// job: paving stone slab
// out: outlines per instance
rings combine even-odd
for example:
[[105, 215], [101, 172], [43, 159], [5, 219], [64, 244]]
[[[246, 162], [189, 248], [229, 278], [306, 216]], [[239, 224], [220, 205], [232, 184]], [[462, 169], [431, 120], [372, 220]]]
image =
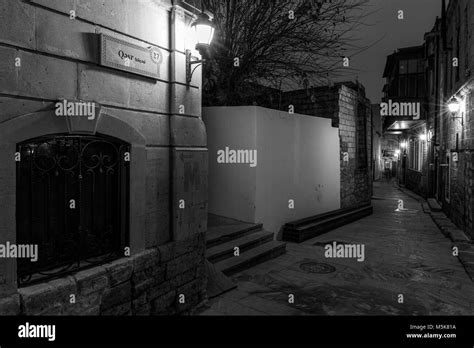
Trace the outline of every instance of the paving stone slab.
[[458, 241], [460, 242], [464, 242], [469, 243], [470, 241], [470, 240], [464, 233], [464, 232], [457, 228], [449, 228], [447, 230], [449, 234], [451, 239], [456, 242]]
[[[352, 223], [315, 238], [308, 244], [289, 244], [286, 256], [276, 260], [271, 260], [257, 267], [235, 274], [232, 278], [240, 290], [251, 294], [251, 297], [231, 296], [231, 291], [210, 301], [211, 313], [258, 315], [253, 312], [284, 315], [290, 307], [311, 315], [359, 315], [392, 315], [396, 314], [415, 315], [472, 315], [474, 311], [474, 264], [471, 260], [473, 244], [460, 241], [453, 242], [443, 236], [433, 222], [432, 217], [425, 214], [410, 215], [394, 214], [393, 197], [405, 200], [408, 206], [414, 206], [414, 200], [390, 185], [377, 184], [384, 190], [374, 187], [374, 196], [388, 199], [373, 200], [374, 214], [356, 223]], [[339, 241], [365, 245], [365, 262], [359, 262], [355, 259], [325, 258], [324, 249], [315, 242]], [[334, 266], [336, 270], [329, 274], [307, 273], [298, 267], [308, 259]], [[286, 295], [295, 294], [295, 304], [288, 307]], [[404, 294], [405, 302], [402, 306], [397, 304], [397, 294]], [[453, 245], [458, 247], [462, 257], [454, 257], [452, 251]], [[447, 219], [442, 217], [446, 224]]]
[[459, 257], [462, 262], [467, 264], [471, 263], [474, 264], [474, 252], [466, 252], [460, 251], [459, 253]]

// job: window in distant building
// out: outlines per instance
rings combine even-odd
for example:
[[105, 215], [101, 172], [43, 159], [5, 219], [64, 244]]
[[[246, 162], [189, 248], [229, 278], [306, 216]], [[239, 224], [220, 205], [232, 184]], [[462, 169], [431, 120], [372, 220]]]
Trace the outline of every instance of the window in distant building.
[[418, 139], [410, 141], [409, 156], [409, 168], [416, 171], [420, 171], [422, 170], [423, 148], [423, 143], [419, 140]]
[[417, 68], [417, 73], [424, 73], [425, 67], [425, 61], [423, 59], [419, 59], [418, 61]]
[[450, 203], [450, 178], [451, 180], [450, 173], [450, 161], [451, 163], [450, 153], [446, 153], [446, 163], [444, 167], [443, 168], [443, 174], [444, 188], [445, 198], [446, 202]]
[[399, 78], [399, 96], [402, 97], [406, 97], [407, 95], [407, 79], [406, 75], [401, 75]]
[[406, 60], [401, 60], [399, 64], [399, 73], [400, 75], [407, 74], [408, 72], [408, 61]]
[[407, 60], [401, 60], [399, 64], [399, 96], [402, 97], [414, 97], [414, 98], [422, 96], [424, 92], [424, 79], [423, 70], [424, 72], [423, 61], [420, 59], [411, 59]]
[[417, 80], [417, 76], [413, 74], [410, 74], [408, 77], [408, 87], [407, 96], [411, 96], [415, 97], [417, 94], [416, 86]]
[[417, 93], [416, 93], [418, 97], [423, 96], [425, 91], [425, 83], [423, 74], [418, 74], [417, 77]]
[[418, 73], [418, 63], [419, 61], [415, 59], [412, 59], [408, 60], [408, 73], [411, 74]]

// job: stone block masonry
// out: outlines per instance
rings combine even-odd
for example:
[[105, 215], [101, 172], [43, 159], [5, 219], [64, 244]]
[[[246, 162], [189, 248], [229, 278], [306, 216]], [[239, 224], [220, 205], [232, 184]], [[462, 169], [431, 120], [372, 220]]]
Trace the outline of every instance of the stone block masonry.
[[[347, 208], [363, 204], [370, 203], [372, 192], [371, 174], [372, 170], [371, 155], [371, 131], [370, 102], [365, 96], [365, 92], [360, 84], [348, 83], [340, 85], [339, 91], [338, 116], [341, 156], [341, 208]], [[348, 156], [344, 159], [344, 153]]]
[[[81, 271], [66, 277], [19, 289], [17, 294], [0, 299], [0, 315], [155, 315], [190, 314], [206, 300], [206, 277], [205, 266], [200, 260], [205, 256], [205, 233], [199, 233], [190, 239], [147, 250], [137, 255]], [[184, 295], [183, 301], [180, 301], [180, 295]]]
[[[432, 137], [428, 147], [430, 151], [424, 154], [423, 175], [409, 187], [417, 192], [416, 187], [422, 187], [429, 197], [435, 198], [439, 203], [446, 214], [456, 226], [474, 239], [474, 217], [473, 213], [474, 201], [473, 189], [474, 179], [474, 119], [473, 114], [474, 100], [473, 96], [474, 84], [473, 72], [474, 68], [474, 48], [471, 30], [474, 20], [474, 8], [471, 0], [460, 0], [446, 2], [445, 18], [436, 20], [430, 33], [426, 35], [424, 45], [430, 55], [427, 60], [431, 65], [430, 69], [434, 77], [428, 86], [429, 90], [437, 92], [428, 97], [428, 106], [427, 131]], [[460, 111], [454, 118], [446, 114], [444, 106], [453, 97], [457, 98], [460, 104]], [[455, 50], [450, 50], [450, 46], [443, 45], [443, 42], [455, 42]], [[451, 64], [454, 58], [458, 59], [458, 65]], [[446, 28], [442, 27], [445, 22]], [[439, 41], [440, 37], [445, 39]]]
[[[0, 203], [0, 242], [16, 242], [18, 231], [16, 223], [18, 189], [16, 182], [17, 166], [11, 159], [18, 143], [46, 136], [70, 134], [75, 136], [87, 134], [98, 138], [108, 136], [129, 144], [131, 149], [130, 180], [127, 188], [129, 196], [128, 222], [126, 230], [131, 256], [34, 285], [18, 288], [16, 259], [0, 259], [0, 314], [58, 315], [136, 315], [189, 313], [205, 298], [204, 245], [203, 233], [207, 228], [207, 155], [206, 130], [201, 118], [201, 71], [197, 69], [190, 84], [186, 83], [185, 50], [196, 47], [187, 33], [194, 15], [182, 0], [103, 0], [0, 0], [0, 72]], [[153, 45], [160, 50], [159, 79], [152, 79], [101, 65], [99, 39], [100, 34], [106, 34], [133, 45], [145, 48]], [[61, 99], [91, 101], [101, 104], [101, 113], [92, 126], [72, 130], [67, 127], [66, 119], [54, 116], [54, 104]], [[179, 209], [177, 203], [186, 200], [186, 209]], [[179, 294], [185, 295], [183, 304], [179, 300]], [[71, 295], [75, 295], [75, 303], [71, 303]]]

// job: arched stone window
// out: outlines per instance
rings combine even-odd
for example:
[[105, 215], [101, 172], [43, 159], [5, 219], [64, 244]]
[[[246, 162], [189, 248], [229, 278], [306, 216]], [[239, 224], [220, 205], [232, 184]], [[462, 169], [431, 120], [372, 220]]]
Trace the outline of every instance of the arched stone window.
[[[97, 138], [117, 144], [125, 145], [130, 144], [129, 185], [129, 204], [123, 207], [129, 218], [128, 224], [123, 226], [128, 232], [130, 255], [135, 255], [146, 250], [146, 177], [147, 171], [146, 162], [147, 158], [145, 137], [136, 129], [134, 124], [122, 119], [112, 111], [104, 109], [94, 121], [93, 126], [87, 119], [71, 128], [63, 117], [57, 117], [53, 110], [47, 110], [35, 112], [14, 117], [2, 123], [0, 130], [0, 207], [2, 211], [0, 215], [0, 244], [19, 244], [17, 222], [21, 222], [17, 217], [20, 213], [17, 195], [20, 191], [17, 170], [18, 164], [15, 160], [19, 145], [28, 143], [43, 138], [62, 136]], [[18, 261], [24, 261], [14, 257], [0, 258], [0, 284], [0, 298], [2, 293], [11, 293], [17, 290], [19, 284], [25, 285], [28, 280], [18, 281]], [[72, 268], [64, 271], [73, 273]], [[121, 258], [128, 257], [122, 252]], [[79, 203], [75, 201], [76, 209]], [[30, 281], [34, 282], [34, 276]]]
[[63, 134], [45, 136], [21, 142], [16, 147], [21, 159], [17, 163], [16, 207], [17, 245], [38, 245], [38, 258], [35, 263], [28, 259], [18, 259], [17, 270], [17, 279], [20, 286], [67, 274], [77, 270], [123, 257], [125, 248], [129, 242], [129, 213], [130, 145], [124, 142], [108, 136], [98, 135], [76, 135]]

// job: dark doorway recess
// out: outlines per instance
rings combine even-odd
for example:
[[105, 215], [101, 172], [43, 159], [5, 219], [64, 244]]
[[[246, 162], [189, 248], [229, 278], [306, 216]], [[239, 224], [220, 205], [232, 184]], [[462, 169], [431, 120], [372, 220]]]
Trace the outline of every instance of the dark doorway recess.
[[16, 206], [17, 244], [38, 245], [38, 259], [35, 263], [26, 258], [18, 258], [18, 285], [22, 286], [57, 277], [88, 267], [109, 261], [124, 256], [124, 249], [128, 244], [129, 210], [129, 160], [126, 155], [130, 153], [130, 145], [110, 137], [103, 136], [69, 135], [52, 135], [29, 140], [16, 145], [22, 159], [17, 164]]

